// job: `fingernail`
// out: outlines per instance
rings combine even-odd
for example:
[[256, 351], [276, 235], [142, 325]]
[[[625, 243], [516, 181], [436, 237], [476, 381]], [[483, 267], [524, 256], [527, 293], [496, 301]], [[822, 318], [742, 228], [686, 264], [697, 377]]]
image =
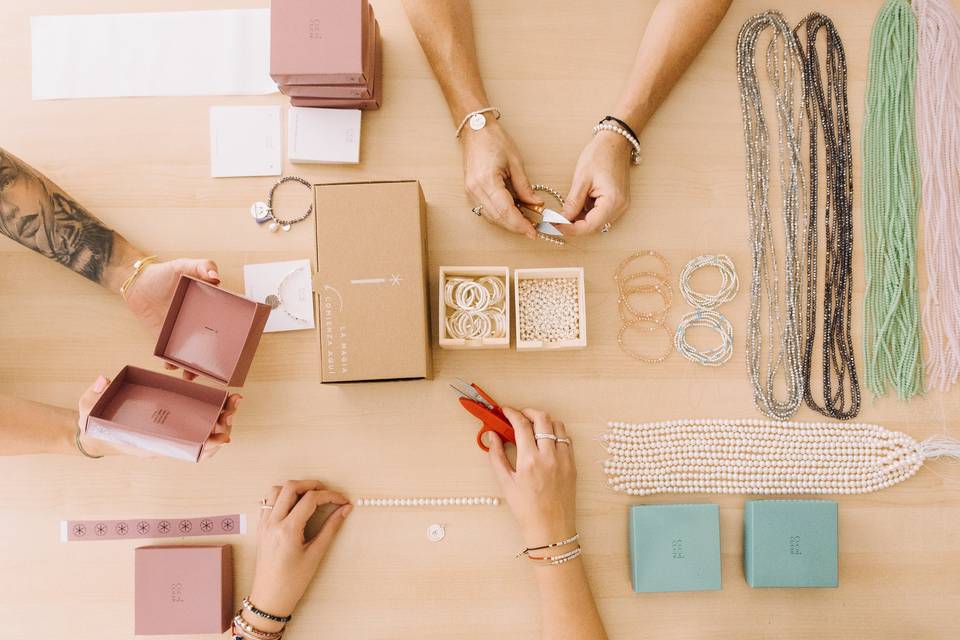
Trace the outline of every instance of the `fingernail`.
[[353, 509], [353, 504], [349, 504], [342, 508], [342, 517], [346, 518]]
[[218, 272], [214, 270], [210, 270], [209, 272], [208, 270], [208, 275], [211, 279], [215, 279], [219, 280], [219, 276]]
[[108, 381], [104, 376], [100, 375], [93, 385], [94, 392], [101, 393], [106, 389], [108, 385]]
[[232, 416], [228, 416], [225, 418], [225, 422], [228, 427], [232, 427], [232, 423], [233, 419]]

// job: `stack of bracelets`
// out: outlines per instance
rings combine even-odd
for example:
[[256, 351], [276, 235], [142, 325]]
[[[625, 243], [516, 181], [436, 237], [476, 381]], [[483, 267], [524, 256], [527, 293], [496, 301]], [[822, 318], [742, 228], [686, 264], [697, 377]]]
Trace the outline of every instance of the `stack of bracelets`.
[[[673, 292], [671, 282], [671, 272], [669, 264], [663, 256], [651, 250], [642, 250], [627, 257], [617, 268], [614, 277], [618, 285], [618, 304], [620, 317], [623, 323], [618, 334], [618, 343], [622, 351], [641, 362], [654, 363], [663, 362], [674, 349], [671, 340], [672, 332], [665, 323], [665, 318], [672, 305]], [[668, 341], [667, 349], [661, 354], [652, 356], [644, 355], [627, 347], [624, 341], [625, 334], [630, 329], [649, 333], [660, 329], [667, 335]], [[654, 294], [660, 297], [663, 307], [650, 312], [638, 310], [631, 301], [632, 297], [641, 294]], [[662, 265], [663, 272], [643, 270], [627, 273], [626, 269], [632, 263], [645, 257], [652, 257]]]
[[[526, 548], [516, 555], [517, 558], [525, 557], [532, 562], [538, 565], [544, 566], [553, 565], [560, 565], [570, 561], [580, 556], [582, 552], [582, 548], [577, 542], [579, 538], [579, 534], [575, 533], [570, 537], [560, 541], [538, 547]], [[573, 547], [565, 551], [556, 552], [552, 550], [555, 550], [564, 547]], [[536, 555], [532, 554], [533, 551]]]
[[[242, 609], [238, 611], [232, 622], [231, 633], [233, 640], [281, 640], [287, 623], [292, 619], [292, 615], [282, 616], [271, 614], [261, 610], [251, 603], [248, 597], [242, 599]], [[242, 615], [244, 610], [258, 617], [271, 622], [283, 625], [279, 630], [270, 632], [261, 630], [245, 620]]]
[[[682, 296], [695, 310], [686, 314], [679, 323], [674, 336], [676, 350], [687, 359], [705, 366], [719, 366], [729, 360], [733, 351], [733, 329], [728, 319], [714, 308], [733, 299], [739, 290], [739, 280], [732, 260], [727, 255], [701, 255], [691, 260], [682, 271], [679, 285]], [[697, 291], [690, 286], [690, 279], [695, 271], [708, 266], [716, 267], [721, 275], [721, 286], [715, 294], [708, 294]], [[706, 327], [715, 331], [721, 336], [721, 344], [711, 349], [703, 351], [691, 346], [686, 339], [686, 332], [690, 326]]]
[[444, 285], [444, 300], [447, 307], [453, 311], [447, 314], [445, 322], [447, 335], [452, 338], [465, 339], [477, 339], [489, 337], [500, 338], [506, 336], [505, 291], [505, 284], [502, 279], [494, 276], [487, 276], [476, 279], [459, 276], [447, 279]]

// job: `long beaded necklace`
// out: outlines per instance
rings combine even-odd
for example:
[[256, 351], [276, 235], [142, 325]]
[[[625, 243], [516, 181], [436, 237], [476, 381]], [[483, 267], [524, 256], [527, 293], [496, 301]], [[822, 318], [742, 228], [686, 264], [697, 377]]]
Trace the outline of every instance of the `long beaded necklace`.
[[916, 255], [916, 233], [918, 210], [917, 175], [917, 156], [915, 142], [914, 93], [917, 37], [915, 19], [908, 0], [887, 0], [878, 13], [871, 33], [863, 140], [863, 204], [866, 289], [864, 303], [865, 383], [874, 395], [883, 395], [889, 382], [903, 400], [921, 392], [924, 374], [920, 349], [920, 327]]
[[754, 419], [695, 419], [635, 424], [612, 421], [603, 439], [610, 457], [603, 463], [608, 483], [614, 490], [632, 495], [648, 495], [660, 493], [791, 494], [851, 494], [872, 492], [903, 481], [915, 474], [926, 459], [945, 456], [960, 459], [960, 441], [937, 435], [919, 442], [908, 435], [871, 424], [847, 423], [786, 422]]
[[917, 101], [917, 140], [922, 180], [922, 193], [925, 218], [925, 254], [927, 286], [922, 312], [922, 321], [927, 344], [928, 388], [946, 389], [960, 378], [960, 217], [960, 97], [960, 17], [949, 0], [914, 0], [912, 5], [918, 19], [918, 62], [916, 83]]
[[[812, 12], [793, 30], [796, 35], [804, 26], [806, 39], [804, 85], [804, 103], [810, 124], [809, 143], [809, 212], [806, 224], [805, 265], [807, 274], [803, 333], [805, 339], [802, 363], [804, 400], [809, 407], [826, 416], [842, 420], [851, 419], [859, 413], [861, 398], [852, 340], [853, 162], [847, 91], [847, 68], [844, 48], [838, 32], [829, 17]], [[824, 212], [824, 291], [822, 333], [822, 368], [823, 406], [818, 404], [811, 389], [813, 351], [818, 325], [817, 297], [818, 291], [818, 186], [818, 129], [822, 123], [826, 180]], [[826, 87], [824, 87], [816, 45], [818, 33], [822, 28], [825, 32], [826, 48]]]
[[[768, 11], [756, 15], [746, 21], [738, 35], [736, 58], [746, 150], [746, 184], [752, 257], [752, 273], [746, 343], [747, 365], [756, 406], [767, 415], [783, 419], [792, 416], [798, 408], [802, 394], [799, 303], [802, 274], [802, 258], [798, 244], [798, 230], [804, 184], [803, 165], [800, 151], [803, 125], [803, 110], [797, 99], [796, 84], [803, 84], [803, 63], [798, 41], [780, 12]], [[766, 50], [766, 68], [769, 81], [773, 88], [776, 107], [785, 255], [781, 312], [781, 294], [769, 201], [769, 133], [763, 111], [756, 65], [757, 43], [761, 33], [772, 28], [773, 36]], [[775, 383], [781, 368], [785, 382], [785, 397], [778, 399], [775, 393]], [[766, 298], [766, 328], [771, 344], [765, 348], [762, 323], [764, 294]], [[765, 351], [767, 355], [764, 375], [761, 361]], [[779, 345], [775, 339], [775, 332], [779, 332]]]

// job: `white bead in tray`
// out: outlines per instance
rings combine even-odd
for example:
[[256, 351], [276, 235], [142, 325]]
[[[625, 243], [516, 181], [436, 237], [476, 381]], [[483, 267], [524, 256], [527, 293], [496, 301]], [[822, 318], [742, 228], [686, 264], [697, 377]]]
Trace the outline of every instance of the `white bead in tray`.
[[584, 271], [581, 267], [558, 268], [514, 269], [514, 306], [517, 330], [516, 343], [517, 350], [553, 350], [585, 348], [587, 344], [586, 335], [586, 308]]

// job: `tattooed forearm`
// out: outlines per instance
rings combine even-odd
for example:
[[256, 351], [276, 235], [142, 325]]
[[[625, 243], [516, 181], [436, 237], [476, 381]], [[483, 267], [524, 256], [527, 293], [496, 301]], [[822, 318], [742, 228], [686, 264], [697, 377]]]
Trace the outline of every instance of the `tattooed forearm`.
[[50, 180], [0, 147], [0, 233], [98, 283], [103, 284], [104, 273], [113, 253], [115, 241], [119, 236], [72, 199]]

